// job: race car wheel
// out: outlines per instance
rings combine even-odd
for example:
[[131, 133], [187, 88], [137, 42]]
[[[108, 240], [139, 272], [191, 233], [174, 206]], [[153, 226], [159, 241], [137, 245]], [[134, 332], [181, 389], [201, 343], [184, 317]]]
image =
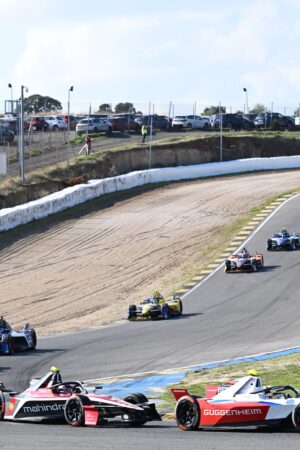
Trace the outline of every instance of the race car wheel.
[[296, 251], [296, 244], [294, 240], [292, 242], [291, 240], [290, 249], [294, 251], [295, 249]]
[[255, 273], [257, 270], [257, 265], [258, 264], [254, 263], [252, 265], [252, 269]]
[[10, 336], [9, 335], [8, 343], [8, 347], [9, 353], [10, 355], [14, 353], [15, 349], [15, 346], [13, 338]]
[[7, 344], [8, 354], [10, 355], [14, 353], [15, 348], [14, 341], [11, 335], [6, 333], [4, 334], [2, 334], [2, 343]]
[[[148, 399], [144, 394], [140, 393], [134, 393], [124, 398], [124, 402], [125, 401], [132, 404], [148, 403]], [[140, 412], [137, 411], [135, 412], [130, 413], [129, 418], [130, 416], [130, 425], [135, 426], [141, 426], [147, 422], [147, 420], [145, 420]]]
[[296, 406], [292, 413], [292, 423], [294, 427], [298, 430], [300, 430], [300, 405]]
[[130, 305], [129, 307], [128, 316], [128, 320], [135, 320], [137, 316], [136, 309], [136, 305]]
[[231, 268], [231, 264], [229, 260], [226, 260], [225, 262], [225, 266], [224, 270], [225, 272], [229, 272]]
[[162, 318], [166, 320], [170, 318], [170, 309], [168, 305], [169, 304], [164, 303], [162, 306], [161, 312], [162, 316]]
[[83, 402], [81, 398], [77, 396], [72, 396], [66, 403], [64, 412], [65, 418], [67, 423], [72, 426], [75, 427], [83, 426], [84, 424], [84, 409]]
[[183, 309], [182, 301], [180, 299], [179, 301], [179, 315], [182, 315]]
[[123, 400], [129, 403], [136, 404], [143, 403], [147, 403], [148, 401], [148, 399], [144, 394], [140, 393], [132, 393], [134, 394], [130, 394]]
[[176, 420], [178, 427], [185, 431], [193, 431], [198, 429], [200, 420], [200, 410], [198, 402], [195, 398], [188, 396], [190, 397], [184, 397], [178, 401], [175, 412], [176, 416]]
[[36, 333], [34, 329], [32, 329], [32, 345], [31, 350], [35, 350], [36, 348], [37, 342], [37, 338]]
[[0, 391], [0, 420], [3, 420], [4, 416], [5, 408], [5, 399], [4, 395], [2, 391]]

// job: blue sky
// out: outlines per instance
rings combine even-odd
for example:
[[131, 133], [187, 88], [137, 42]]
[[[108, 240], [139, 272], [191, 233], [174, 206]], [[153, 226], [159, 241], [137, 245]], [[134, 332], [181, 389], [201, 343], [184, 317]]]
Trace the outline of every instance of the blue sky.
[[60, 101], [66, 111], [69, 86], [74, 85], [74, 90], [71, 94], [71, 109], [75, 112], [87, 112], [90, 102], [94, 111], [101, 103], [133, 102], [136, 108], [146, 111], [151, 100], [155, 112], [167, 113], [170, 100], [174, 105], [175, 114], [193, 112], [194, 103], [199, 114], [207, 106], [221, 104], [227, 106], [227, 112], [245, 109], [246, 97], [243, 87], [247, 89], [249, 109], [258, 102], [275, 111], [292, 114], [300, 102], [300, 0], [209, 0], [155, 0], [149, 1], [137, 0], [90, 0], [86, 3], [81, 0], [0, 0], [0, 25], [2, 41], [0, 80], [0, 111], [4, 110], [4, 99], [10, 99], [11, 92], [7, 84], [12, 83], [14, 97], [20, 97], [20, 85], [28, 85], [30, 95], [35, 94], [48, 95]]

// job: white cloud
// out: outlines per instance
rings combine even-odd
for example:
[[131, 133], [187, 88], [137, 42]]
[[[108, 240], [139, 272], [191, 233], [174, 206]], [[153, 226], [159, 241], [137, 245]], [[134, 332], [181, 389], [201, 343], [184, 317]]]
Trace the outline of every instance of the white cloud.
[[[13, 9], [17, 9], [17, 19], [26, 13], [26, 19], [15, 23], [16, 31], [10, 51], [7, 55], [7, 63], [1, 75], [0, 83], [12, 82], [16, 85], [28, 84], [30, 92], [53, 96], [62, 102], [66, 101], [68, 86], [75, 85], [73, 99], [83, 103], [109, 101], [145, 101], [149, 99], [187, 101], [192, 103], [196, 98], [212, 104], [220, 100], [236, 104], [241, 110], [243, 101], [242, 87], [246, 84], [253, 101], [262, 103], [277, 96], [278, 100], [291, 98], [291, 90], [297, 90], [300, 32], [297, 25], [297, 14], [300, 10], [300, 2], [291, 0], [253, 0], [251, 4], [232, 0], [211, 2], [204, 6], [202, 2], [191, 2], [183, 5], [176, 1], [170, 11], [161, 10], [159, 2], [154, 1], [158, 8], [140, 8], [133, 14], [118, 14], [118, 0], [114, 4], [111, 13], [107, 7], [104, 15], [99, 3], [93, 2], [94, 11], [85, 11], [85, 16], [76, 16], [77, 2], [68, 15], [61, 8], [58, 14], [45, 8], [46, 2], [10, 0], [1, 13], [0, 24], [10, 16]], [[134, 5], [134, 0], [127, 0], [128, 9]], [[67, 1], [60, 5], [64, 7], [73, 3]]]

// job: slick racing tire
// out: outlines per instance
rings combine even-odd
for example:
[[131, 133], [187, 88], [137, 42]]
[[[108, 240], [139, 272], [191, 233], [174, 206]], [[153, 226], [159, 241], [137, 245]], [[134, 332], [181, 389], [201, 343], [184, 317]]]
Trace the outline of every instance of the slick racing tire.
[[4, 334], [2, 334], [2, 342], [6, 344], [7, 344], [8, 348], [8, 354], [11, 355], [14, 353], [15, 348], [14, 341], [11, 335], [6, 333]]
[[[129, 403], [137, 405], [137, 404], [146, 403], [148, 402], [148, 399], [144, 394], [140, 393], [133, 393], [124, 398], [124, 402], [125, 401]], [[130, 418], [130, 425], [133, 426], [141, 426], [143, 425], [148, 421], [142, 417], [138, 411], [136, 412], [132, 412]]]
[[128, 315], [128, 320], [135, 320], [137, 317], [136, 309], [136, 305], [131, 305], [129, 306]]
[[2, 391], [0, 391], [0, 420], [3, 420], [4, 416], [5, 406], [5, 399], [4, 395]]
[[293, 239], [293, 241], [291, 241], [290, 248], [292, 251], [296, 250], [296, 243]]
[[37, 345], [37, 338], [36, 333], [34, 329], [32, 329], [32, 347], [29, 349], [34, 350], [35, 350]]
[[297, 405], [293, 411], [291, 417], [293, 426], [299, 431], [300, 431], [300, 405]]
[[164, 303], [162, 306], [161, 312], [162, 316], [163, 319], [166, 320], [170, 318], [170, 309], [167, 303]]
[[86, 403], [82, 397], [76, 396], [71, 396], [66, 403], [64, 411], [64, 415], [67, 423], [72, 426], [75, 427], [84, 426], [84, 404]]
[[231, 268], [231, 264], [230, 261], [225, 261], [225, 265], [224, 270], [225, 272], [229, 272]]
[[183, 307], [182, 302], [183, 301], [179, 300], [179, 315], [182, 315], [183, 311]]
[[176, 412], [175, 410], [176, 417], [176, 421], [179, 428], [185, 431], [194, 431], [198, 429], [200, 420], [200, 410], [199, 405], [195, 397], [187, 396], [179, 400], [176, 406]]
[[15, 346], [13, 338], [10, 336], [9, 335], [8, 344], [9, 354], [11, 355], [13, 354], [15, 350]]
[[146, 403], [148, 402], [148, 399], [144, 394], [140, 393], [132, 393], [134, 394], [130, 394], [123, 400], [129, 403], [135, 404]]

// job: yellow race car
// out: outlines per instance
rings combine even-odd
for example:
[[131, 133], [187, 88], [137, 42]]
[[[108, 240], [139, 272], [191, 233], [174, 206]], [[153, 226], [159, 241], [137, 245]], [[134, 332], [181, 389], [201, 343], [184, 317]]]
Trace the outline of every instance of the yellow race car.
[[130, 305], [128, 313], [128, 320], [145, 319], [168, 319], [172, 317], [179, 316], [181, 315], [183, 310], [181, 298], [175, 296], [166, 299], [161, 295], [159, 291], [155, 291], [151, 296], [143, 301], [137, 305]]

